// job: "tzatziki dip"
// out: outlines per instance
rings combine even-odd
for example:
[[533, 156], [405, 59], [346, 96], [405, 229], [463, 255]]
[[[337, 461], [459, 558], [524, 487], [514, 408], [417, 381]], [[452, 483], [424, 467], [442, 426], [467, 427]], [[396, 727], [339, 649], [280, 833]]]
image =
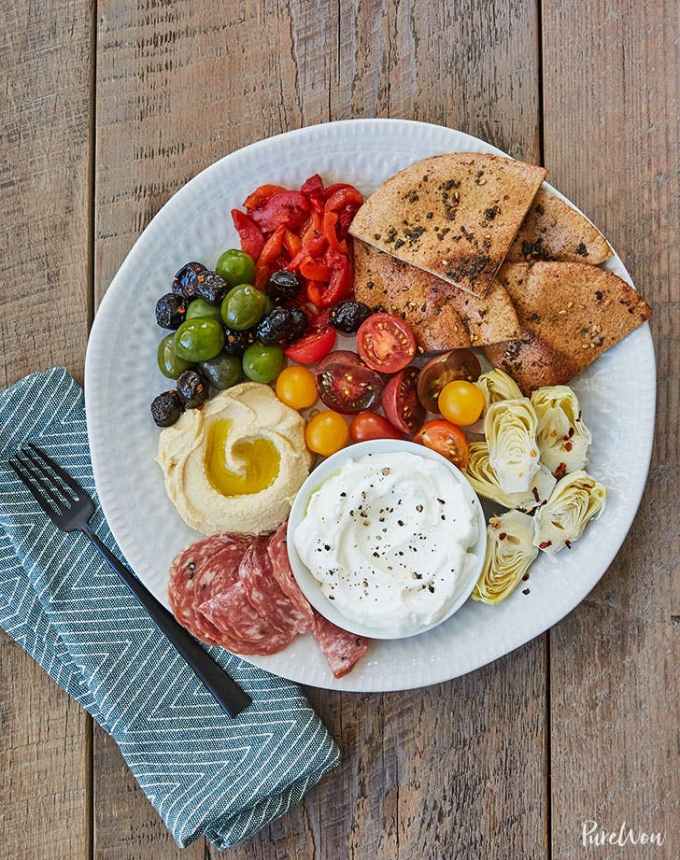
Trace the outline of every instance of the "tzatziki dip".
[[442, 462], [410, 453], [367, 454], [347, 461], [310, 496], [306, 512], [294, 533], [295, 548], [304, 564], [319, 583], [322, 592], [343, 616], [377, 631], [412, 632], [429, 627], [445, 616], [456, 596], [456, 586], [472, 556], [478, 535], [477, 513], [455, 474]]

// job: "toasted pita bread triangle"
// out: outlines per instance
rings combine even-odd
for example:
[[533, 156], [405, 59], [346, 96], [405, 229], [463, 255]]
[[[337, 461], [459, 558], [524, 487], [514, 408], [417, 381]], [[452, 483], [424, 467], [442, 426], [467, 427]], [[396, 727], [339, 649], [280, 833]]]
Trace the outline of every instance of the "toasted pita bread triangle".
[[509, 252], [506, 261], [510, 262], [548, 260], [589, 263], [595, 265], [603, 262], [611, 256], [612, 250], [604, 237], [588, 219], [554, 194], [542, 188], [538, 192]]
[[422, 351], [433, 352], [494, 343], [519, 336], [520, 328], [513, 306], [504, 288], [496, 282], [485, 298], [479, 298], [456, 288], [430, 274], [398, 260], [354, 239], [355, 287], [356, 298], [370, 307], [383, 309], [399, 316], [408, 322]]
[[405, 262], [429, 272], [458, 287], [478, 296], [484, 296], [492, 286], [494, 277], [505, 257], [546, 173], [545, 169], [504, 157], [477, 153], [453, 153], [429, 158], [412, 165], [393, 176], [368, 198], [357, 213], [349, 230], [353, 236]]
[[498, 275], [512, 300], [524, 332], [521, 339], [485, 348], [485, 353], [493, 365], [501, 368], [512, 376], [526, 395], [541, 386], [565, 383], [592, 363], [596, 358], [650, 318], [652, 309], [625, 281], [611, 273], [596, 267], [579, 263], [540, 262], [530, 266], [526, 264], [506, 264]]

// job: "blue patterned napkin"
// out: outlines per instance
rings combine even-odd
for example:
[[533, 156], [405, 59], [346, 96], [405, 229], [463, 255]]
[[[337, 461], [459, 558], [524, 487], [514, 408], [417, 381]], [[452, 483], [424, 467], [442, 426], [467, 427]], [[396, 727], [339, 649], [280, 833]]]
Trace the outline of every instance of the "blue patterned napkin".
[[[105, 566], [83, 535], [65, 535], [52, 525], [6, 463], [22, 441], [32, 438], [73, 475], [96, 500], [88, 447], [82, 390], [63, 368], [28, 377], [0, 393], [0, 625], [74, 698], [113, 736], [133, 773], [180, 847], [203, 835], [223, 849], [249, 837], [290, 808], [339, 761], [339, 749], [295, 685], [272, 676], [216, 647], [209, 652], [253, 698], [253, 704], [234, 721], [224, 714], [114, 572]], [[115, 544], [99, 508], [92, 522], [98, 535], [115, 551]]]

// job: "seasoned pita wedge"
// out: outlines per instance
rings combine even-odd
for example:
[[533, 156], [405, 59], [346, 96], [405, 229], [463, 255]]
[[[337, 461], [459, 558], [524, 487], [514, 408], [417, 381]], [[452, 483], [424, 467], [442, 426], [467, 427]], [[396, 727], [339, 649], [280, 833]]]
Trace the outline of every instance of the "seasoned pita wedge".
[[503, 157], [476, 153], [455, 153], [429, 158], [412, 165], [389, 179], [367, 199], [354, 218], [349, 231], [353, 236], [401, 260], [431, 273], [459, 288], [478, 296], [486, 295], [547, 172], [542, 168]]
[[546, 260], [589, 263], [595, 265], [603, 262], [612, 255], [612, 250], [604, 237], [590, 221], [558, 197], [542, 188], [538, 192], [510, 250], [506, 259], [507, 262]]
[[421, 351], [433, 352], [494, 343], [519, 336], [520, 328], [513, 306], [504, 288], [496, 283], [486, 298], [478, 298], [455, 288], [428, 273], [402, 262], [354, 239], [355, 285], [356, 299], [373, 308], [381, 308], [406, 320], [412, 329]]
[[512, 376], [526, 395], [542, 386], [564, 384], [592, 363], [596, 358], [650, 318], [652, 309], [628, 284], [614, 274], [586, 264], [576, 263], [541, 262], [530, 266], [523, 264], [506, 264], [499, 274], [499, 279], [505, 286], [515, 306], [523, 331], [522, 339], [486, 348], [485, 353], [493, 365], [501, 368]]

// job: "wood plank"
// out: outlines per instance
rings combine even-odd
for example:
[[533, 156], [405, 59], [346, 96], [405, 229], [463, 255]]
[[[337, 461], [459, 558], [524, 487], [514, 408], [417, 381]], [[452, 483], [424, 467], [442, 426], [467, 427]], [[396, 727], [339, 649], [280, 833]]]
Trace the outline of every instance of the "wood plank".
[[[97, 45], [97, 136], [95, 286], [97, 303], [135, 240], [162, 204], [195, 174], [231, 150], [281, 131], [328, 119], [330, 69], [337, 11], [335, 4], [258, 2], [231, 5], [225, 17], [225, 5], [214, 0], [199, 3], [141, 4], [130, 1], [99, 5]], [[95, 855], [99, 858], [202, 858], [202, 843], [180, 853], [128, 772], [113, 742], [97, 728], [94, 735], [95, 792]]]
[[[546, 650], [544, 637], [474, 675], [428, 689], [397, 694], [361, 696], [309, 690], [310, 699], [344, 750], [344, 765], [309, 794], [304, 806], [273, 825], [252, 842], [233, 852], [234, 860], [274, 860], [278, 858], [376, 858], [380, 860], [468, 857], [503, 858], [548, 856], [545, 835], [547, 798], [545, 715]], [[538, 34], [534, 3], [453, 3], [374, 2], [348, 3], [340, 3], [338, 70], [331, 89], [331, 119], [355, 116], [402, 116], [445, 124], [482, 136], [519, 157], [539, 160], [538, 111]]]
[[[89, 248], [90, 138], [90, 87], [92, 18], [87, 0], [55, 0], [47, 6], [7, 0], [3, 5], [2, 49], [3, 79], [0, 101], [0, 186], [3, 218], [0, 222], [0, 386], [8, 384], [29, 372], [60, 363], [82, 379], [90, 294]], [[2, 856], [16, 858], [81, 858], [89, 854], [90, 720], [9, 637], [0, 632], [0, 824]]]
[[[632, 531], [612, 567], [584, 604], [552, 632], [551, 663], [553, 858], [567, 858], [583, 854], [581, 821], [595, 819], [604, 830], [617, 832], [624, 821], [636, 831], [666, 831], [665, 846], [653, 850], [654, 857], [680, 857], [680, 757], [677, 740], [680, 707], [677, 668], [680, 663], [680, 586], [677, 574], [680, 526], [677, 502], [680, 473], [678, 437], [678, 393], [680, 389], [680, 174], [677, 157], [680, 141], [680, 27], [676, 3], [659, 0], [645, 4], [595, 2], [588, 4], [587, 25], [568, 3], [550, 0], [543, 4], [545, 159], [554, 182], [595, 220], [617, 248], [642, 292], [655, 308], [652, 324], [658, 363], [658, 412], [654, 457], [646, 494]], [[632, 856], [641, 856], [644, 849], [627, 847]]]

